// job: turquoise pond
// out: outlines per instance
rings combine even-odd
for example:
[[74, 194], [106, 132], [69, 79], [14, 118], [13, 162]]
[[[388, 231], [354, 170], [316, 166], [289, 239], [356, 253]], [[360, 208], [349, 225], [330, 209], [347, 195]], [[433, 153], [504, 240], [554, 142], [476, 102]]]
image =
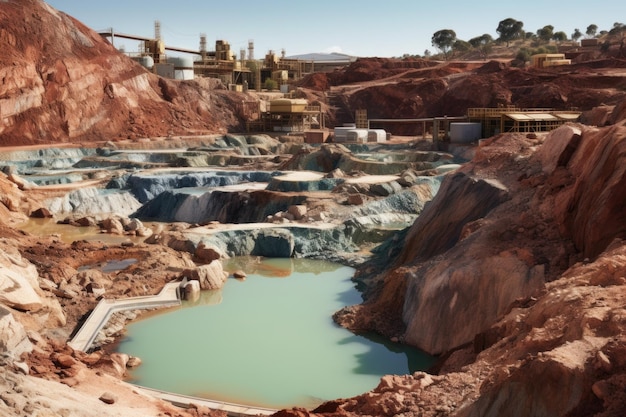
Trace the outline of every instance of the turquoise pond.
[[118, 346], [118, 351], [142, 358], [143, 364], [132, 371], [131, 382], [147, 387], [216, 400], [263, 407], [279, 408], [295, 406], [313, 407], [327, 400], [358, 395], [377, 386], [382, 375], [389, 374], [404, 374], [426, 369], [434, 363], [434, 358], [415, 349], [385, 341], [374, 335], [356, 335], [336, 325], [331, 315], [344, 306], [361, 303], [361, 298], [351, 279], [354, 269], [337, 264], [313, 260], [238, 258], [225, 265], [226, 270], [244, 270], [248, 275], [245, 280], [229, 279], [222, 290], [203, 292], [199, 301], [128, 324], [126, 336]]

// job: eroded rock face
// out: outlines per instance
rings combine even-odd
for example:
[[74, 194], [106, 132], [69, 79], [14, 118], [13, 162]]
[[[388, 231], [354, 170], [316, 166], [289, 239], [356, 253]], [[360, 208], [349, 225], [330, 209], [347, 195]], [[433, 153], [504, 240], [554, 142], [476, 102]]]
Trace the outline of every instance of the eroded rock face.
[[[623, 237], [623, 193], [616, 191], [622, 187], [620, 157], [624, 143], [624, 127], [598, 129], [567, 125], [541, 139], [520, 138], [510, 141], [504, 137], [495, 139], [489, 144], [480, 148], [474, 161], [446, 178], [439, 192], [416, 221], [404, 240], [404, 246], [395, 263], [398, 267], [384, 275], [385, 286], [376, 300], [341, 317], [359, 329], [372, 327], [385, 334], [401, 333], [406, 341], [432, 353], [442, 353], [473, 341], [500, 317], [516, 299], [529, 297], [541, 290], [545, 282], [557, 278], [573, 261], [601, 253], [613, 239]], [[401, 329], [389, 318], [400, 312], [405, 328]]]
[[434, 265], [429, 263], [428, 268], [417, 270], [408, 279], [403, 314], [403, 319], [406, 324], [405, 341], [433, 354], [440, 354], [474, 340], [475, 335], [485, 330], [500, 316], [506, 312], [512, 302], [521, 297], [527, 297], [544, 286], [544, 271], [542, 265], [535, 265], [526, 262], [533, 257], [528, 251], [521, 250], [487, 254], [488, 248], [483, 247], [483, 256], [467, 257], [460, 253], [468, 247], [462, 246], [459, 251], [453, 251], [447, 259]]
[[1, 144], [8, 145], [47, 142], [66, 142], [70, 140], [107, 140], [113, 138], [131, 138], [166, 135], [173, 132], [184, 133], [190, 128], [218, 132], [228, 125], [238, 126], [240, 122], [229, 106], [214, 106], [217, 101], [228, 102], [238, 95], [228, 91], [220, 100], [216, 97], [223, 94], [209, 81], [188, 82], [183, 84], [172, 81], [163, 81], [118, 51], [97, 33], [41, 1], [28, 0], [21, 2], [4, 2], [0, 17], [5, 24], [2, 34], [4, 52], [0, 58], [0, 76], [7, 81], [0, 88], [0, 107], [3, 118], [0, 124]]
[[269, 229], [265, 230], [259, 230], [255, 237], [255, 244], [251, 255], [268, 257], [289, 258], [293, 254], [295, 246], [295, 240], [293, 235], [287, 230], [275, 229]]
[[17, 322], [12, 314], [7, 308], [0, 306], [0, 354], [9, 356], [15, 360], [19, 359], [22, 354], [32, 350], [32, 344], [29, 340], [25, 328], [18, 322]]
[[[461, 232], [465, 224], [485, 216], [489, 211], [509, 198], [507, 187], [495, 179], [489, 179], [473, 178], [464, 173], [461, 172], [446, 176], [435, 198], [429, 203], [411, 228], [404, 251], [400, 257], [399, 262], [410, 263], [428, 258], [443, 252], [455, 245], [461, 236]], [[451, 200], [459, 204], [450, 204]]]
[[566, 167], [571, 176], [576, 179], [575, 184], [562, 192], [559, 198], [563, 203], [557, 207], [565, 229], [585, 257], [595, 257], [604, 250], [613, 239], [626, 237], [626, 196], [623, 191], [626, 184], [626, 128], [617, 126], [610, 128], [585, 130], [580, 142]]
[[18, 252], [8, 253], [4, 250], [0, 249], [0, 302], [8, 306], [19, 310], [36, 312], [42, 308], [44, 304], [40, 296], [36, 291], [39, 287], [37, 280], [38, 274], [34, 266], [22, 258]]
[[133, 213], [141, 206], [131, 193], [124, 191], [120, 192], [102, 193], [98, 188], [85, 188], [73, 191], [64, 196], [51, 199], [47, 201], [48, 209], [57, 216], [61, 216], [70, 214], [77, 215], [92, 215], [114, 213], [123, 216], [127, 216]]
[[[479, 219], [466, 223], [456, 244], [429, 260], [390, 269], [384, 275], [384, 288], [373, 302], [343, 310], [337, 319], [350, 322], [355, 329], [373, 328], [404, 335], [404, 340], [435, 352], [448, 350], [465, 343], [468, 347], [457, 350], [445, 361], [434, 383], [421, 390], [418, 399], [410, 400], [403, 391], [416, 384], [413, 379], [396, 380], [405, 387], [389, 391], [377, 389], [358, 397], [327, 403], [314, 410], [324, 415], [351, 415], [366, 410], [393, 410], [425, 416], [443, 415], [465, 417], [514, 415], [545, 416], [622, 415], [626, 410], [623, 392], [626, 357], [624, 302], [624, 252], [626, 248], [619, 227], [606, 229], [601, 222], [598, 227], [614, 239], [607, 246], [598, 244], [600, 256], [582, 261], [584, 256], [564, 234], [570, 230], [564, 213], [578, 212], [582, 225], [592, 220], [568, 199], [561, 199], [606, 169], [605, 162], [615, 169], [612, 154], [620, 155], [621, 144], [613, 128], [599, 129], [567, 125], [543, 139], [532, 141], [519, 137], [499, 138], [479, 150], [477, 159], [461, 169], [474, 175], [498, 177], [509, 190], [509, 198]], [[394, 328], [393, 316], [404, 312], [405, 329]], [[595, 153], [587, 148], [584, 156], [577, 153], [584, 151], [588, 139], [604, 151]], [[584, 160], [586, 168], [572, 175], [578, 157]], [[606, 141], [596, 140], [595, 135], [606, 135]], [[399, 308], [397, 299], [404, 300], [404, 309]], [[603, 184], [613, 186], [615, 180]]]

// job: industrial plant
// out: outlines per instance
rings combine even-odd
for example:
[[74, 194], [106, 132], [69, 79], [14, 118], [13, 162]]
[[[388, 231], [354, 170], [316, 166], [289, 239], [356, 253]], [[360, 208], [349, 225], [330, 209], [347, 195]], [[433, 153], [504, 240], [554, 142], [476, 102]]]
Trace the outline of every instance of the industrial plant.
[[[357, 58], [341, 54], [310, 54], [288, 57], [283, 49], [279, 55], [270, 49], [261, 61], [255, 59], [254, 42], [249, 39], [247, 49], [241, 49], [237, 55], [226, 40], [216, 40], [213, 49], [209, 51], [206, 34], [200, 34], [199, 50], [194, 50], [166, 45], [161, 35], [161, 23], [155, 20], [153, 38], [114, 32], [113, 28], [98, 32], [115, 46], [115, 38], [139, 41], [139, 51], [127, 54], [151, 72], [166, 78], [185, 80], [203, 77], [220, 79], [231, 91], [266, 90], [276, 90], [284, 95], [264, 103], [257, 101], [244, 103], [245, 113], [251, 116], [246, 126], [247, 132], [298, 133], [304, 135], [305, 143], [325, 143], [331, 136], [326, 128], [321, 106], [310, 105], [306, 100], [293, 98], [288, 94], [293, 83], [309, 73], [332, 70], [349, 64]], [[553, 109], [524, 109], [507, 107], [503, 108], [470, 108], [465, 116], [453, 117], [442, 116], [416, 119], [368, 119], [366, 110], [357, 110], [354, 122], [334, 127], [331, 140], [338, 142], [382, 142], [388, 139], [388, 133], [383, 127], [390, 124], [407, 123], [421, 125], [422, 137], [431, 136], [433, 141], [471, 142], [503, 132], [547, 132], [565, 123], [578, 120], [581, 113], [577, 111], [557, 111]], [[539, 54], [532, 57], [533, 67], [540, 68], [561, 65], [568, 65], [572, 62], [563, 54]], [[168, 57], [167, 51], [185, 55]]]
[[[332, 70], [352, 63], [357, 58], [342, 54], [310, 54], [289, 58], [283, 49], [279, 55], [272, 50], [268, 51], [263, 60], [256, 60], [254, 56], [254, 41], [249, 39], [247, 50], [242, 48], [237, 55], [226, 40], [216, 40], [213, 50], [209, 50], [206, 34], [200, 34], [199, 50], [189, 49], [166, 45], [161, 35], [161, 22], [156, 20], [154, 38], [115, 32], [113, 28], [98, 32], [100, 35], [108, 39], [114, 47], [116, 38], [139, 41], [139, 52], [124, 52], [149, 70], [163, 77], [184, 80], [196, 77], [205, 77], [218, 78], [233, 91], [244, 91], [250, 88], [259, 91], [267, 85], [277, 86], [282, 92], [288, 92], [290, 82], [298, 80], [308, 73]], [[166, 51], [185, 54], [184, 56], [168, 57]]]

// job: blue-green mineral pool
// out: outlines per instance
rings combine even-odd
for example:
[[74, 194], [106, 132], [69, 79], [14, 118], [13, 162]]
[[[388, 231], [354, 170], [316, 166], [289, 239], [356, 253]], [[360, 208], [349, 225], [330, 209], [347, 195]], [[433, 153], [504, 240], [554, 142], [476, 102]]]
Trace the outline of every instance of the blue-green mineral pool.
[[358, 395], [377, 386], [381, 376], [388, 374], [405, 374], [428, 368], [435, 359], [415, 349], [385, 341], [373, 335], [356, 335], [336, 325], [330, 316], [343, 306], [361, 303], [361, 298], [351, 279], [354, 272], [352, 268], [329, 262], [297, 259], [272, 259], [238, 258], [225, 265], [226, 270], [243, 270], [248, 274], [245, 280], [229, 279], [222, 290], [202, 292], [201, 299], [193, 303], [184, 303], [182, 308], [151, 316], [128, 325], [126, 335], [119, 345], [118, 351], [142, 358], [142, 365], [132, 371], [131, 382], [151, 388], [215, 400], [262, 407], [281, 408], [294, 406], [313, 407], [327, 400]]

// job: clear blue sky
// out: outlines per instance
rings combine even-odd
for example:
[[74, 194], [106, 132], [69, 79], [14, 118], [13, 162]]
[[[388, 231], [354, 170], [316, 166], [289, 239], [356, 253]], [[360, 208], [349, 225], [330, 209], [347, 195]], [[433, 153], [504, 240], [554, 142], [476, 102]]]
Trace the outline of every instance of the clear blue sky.
[[[247, 49], [248, 40], [254, 41], [256, 59], [260, 59], [270, 50], [278, 52], [285, 48], [287, 56], [318, 52], [340, 52], [363, 57], [398, 57], [404, 54], [423, 54], [425, 50], [437, 51], [431, 44], [432, 34], [441, 29], [453, 29], [459, 39], [466, 40], [487, 33], [497, 39], [496, 29], [500, 21], [510, 17], [522, 21], [526, 32], [534, 32], [546, 25], [554, 25], [554, 31], [563, 31], [570, 37], [576, 27], [584, 34], [588, 25], [596, 24], [600, 30], [610, 30], [615, 22], [626, 23], [626, 1], [612, 1], [596, 6], [589, 0], [570, 0], [557, 2], [552, 0], [500, 1], [487, 0], [481, 1], [449, 0], [443, 1], [395, 0], [314, 0], [310, 1], [286, 0], [257, 1], [159, 0], [46, 0], [48, 4], [78, 19], [91, 28], [98, 30], [112, 27], [117, 32], [150, 37], [154, 36], [154, 20], [161, 21], [161, 33], [166, 45], [198, 50], [200, 32], [207, 35], [208, 50], [213, 50], [215, 41], [221, 39], [230, 43], [232, 51], [237, 54], [241, 48]], [[124, 45], [127, 52], [137, 52], [137, 43], [129, 40], [118, 40], [116, 46]]]

